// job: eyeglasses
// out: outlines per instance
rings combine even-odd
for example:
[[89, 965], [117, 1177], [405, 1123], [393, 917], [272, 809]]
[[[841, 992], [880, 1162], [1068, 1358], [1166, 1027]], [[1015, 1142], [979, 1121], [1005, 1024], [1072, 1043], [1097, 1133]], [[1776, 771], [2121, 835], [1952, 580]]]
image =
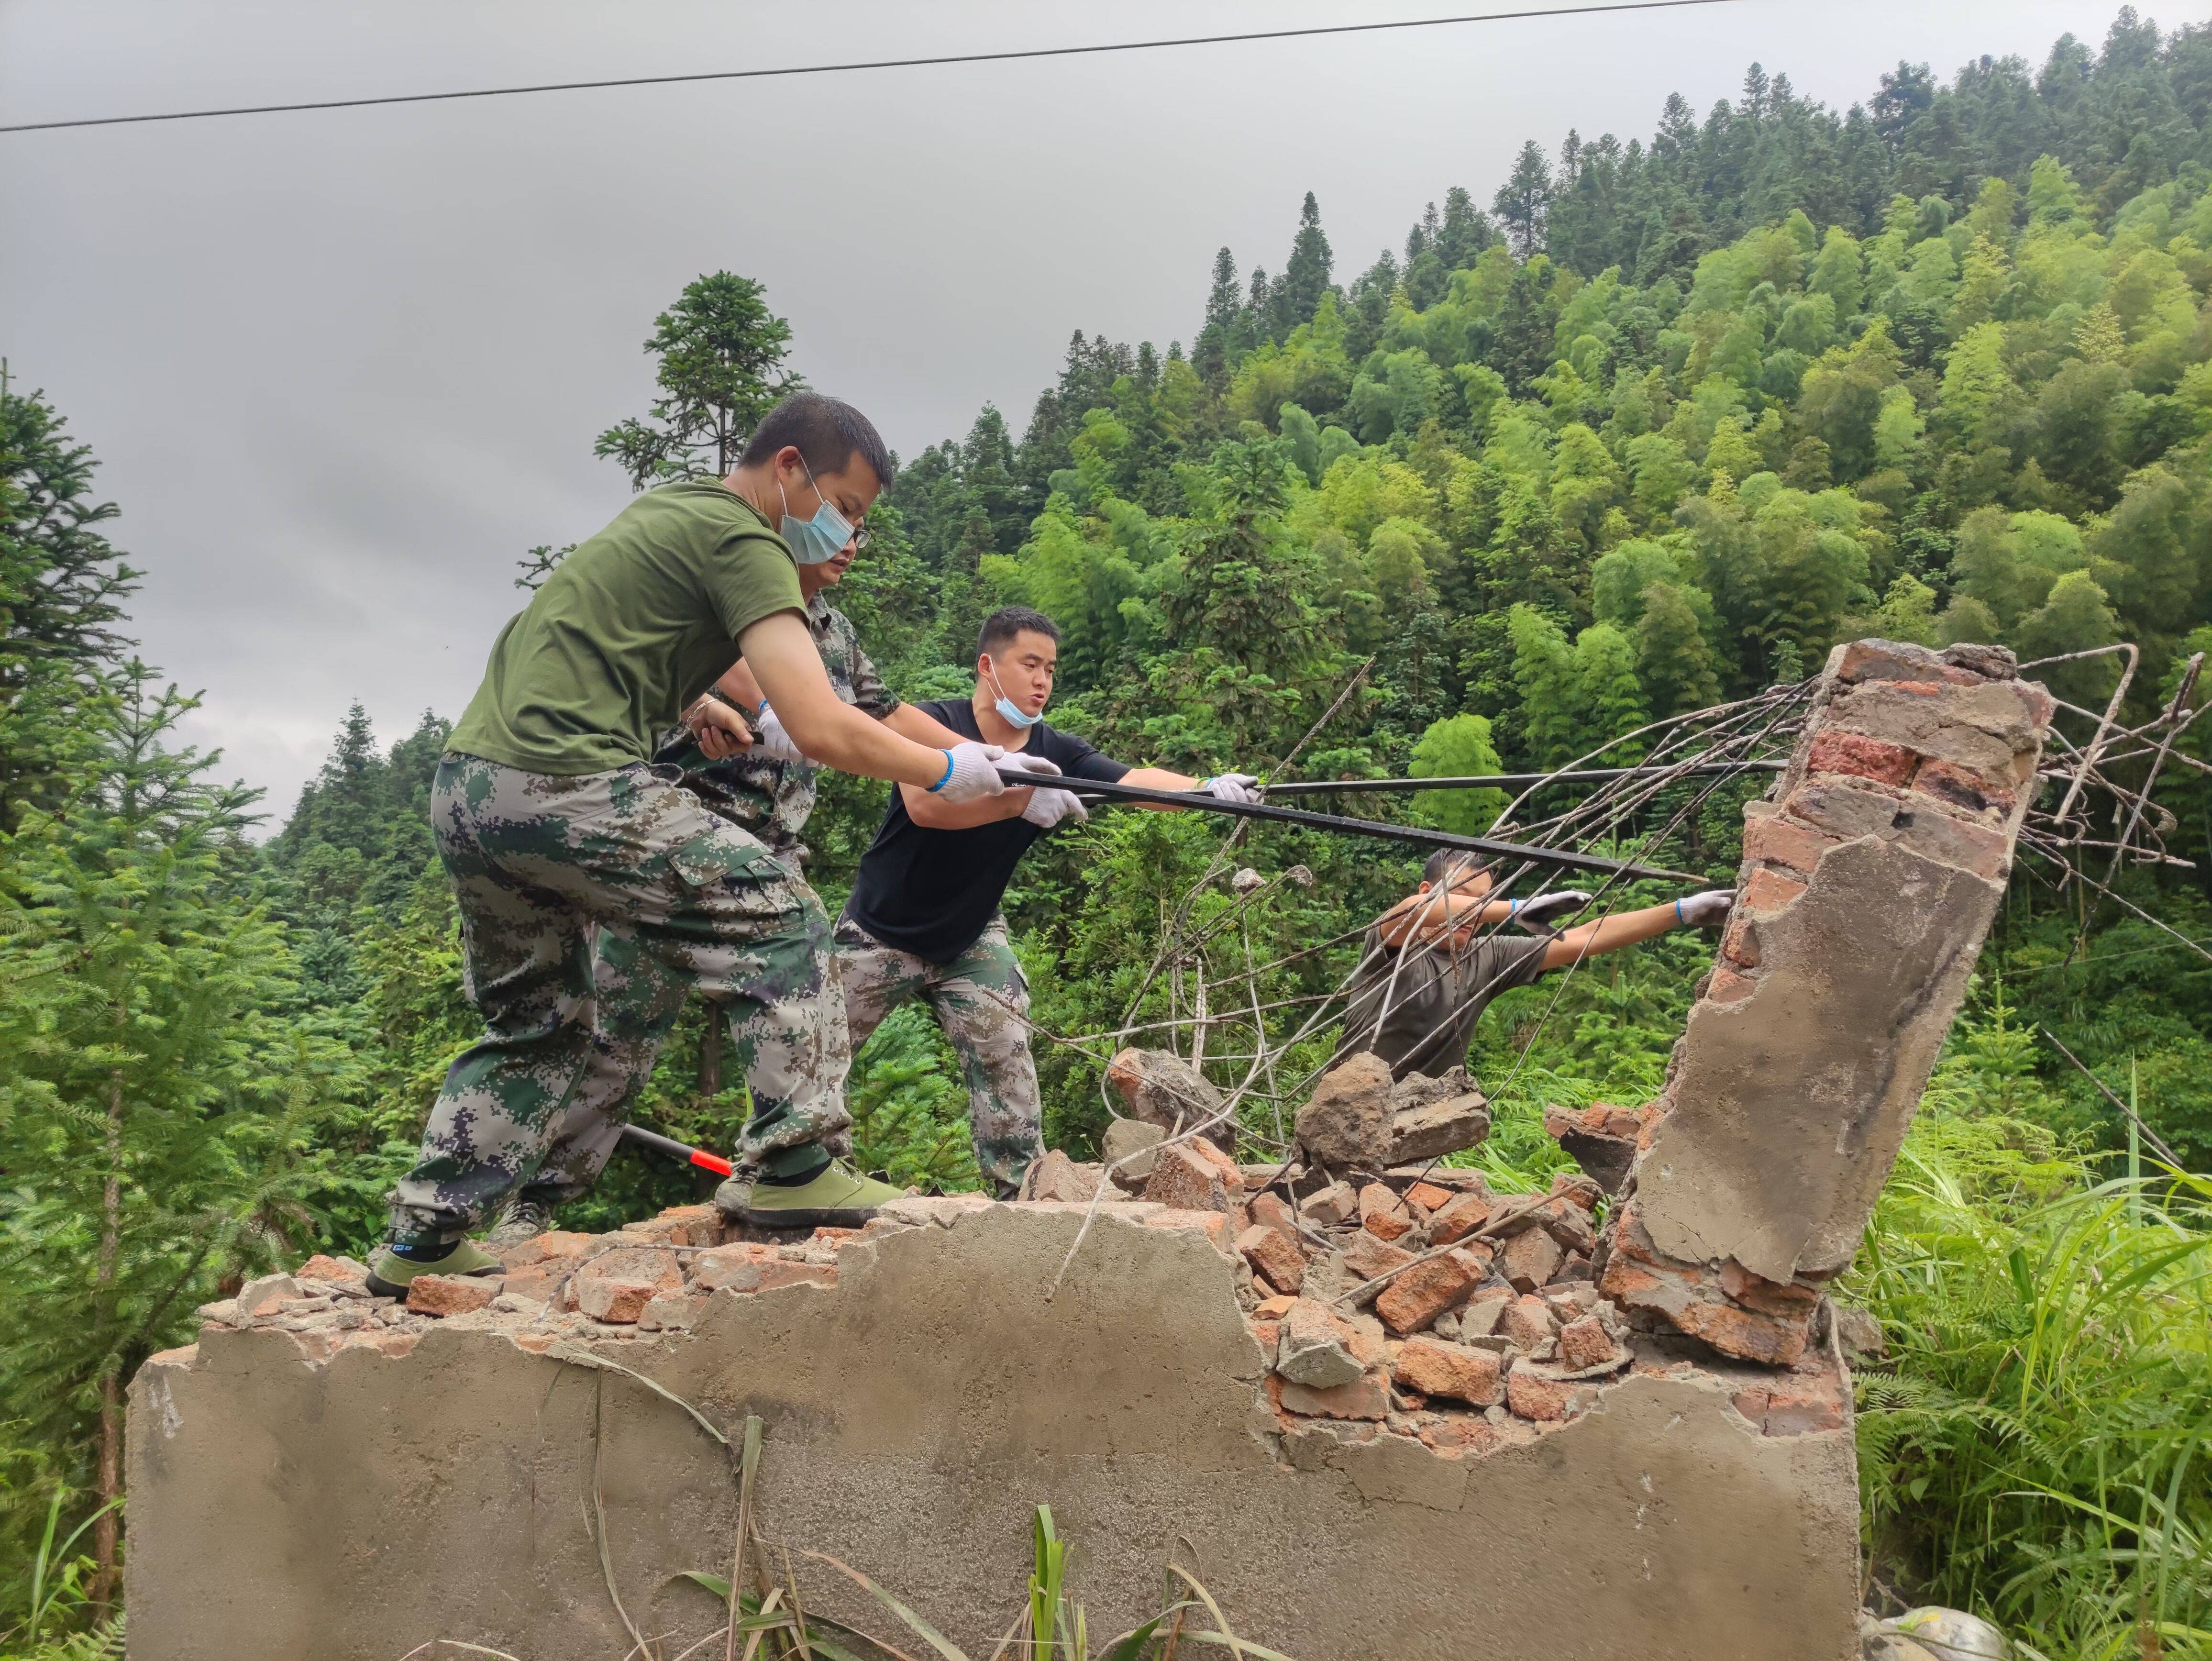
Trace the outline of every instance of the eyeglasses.
[[869, 547], [872, 540], [872, 532], [864, 520], [855, 526], [852, 544], [856, 552], [864, 551]]

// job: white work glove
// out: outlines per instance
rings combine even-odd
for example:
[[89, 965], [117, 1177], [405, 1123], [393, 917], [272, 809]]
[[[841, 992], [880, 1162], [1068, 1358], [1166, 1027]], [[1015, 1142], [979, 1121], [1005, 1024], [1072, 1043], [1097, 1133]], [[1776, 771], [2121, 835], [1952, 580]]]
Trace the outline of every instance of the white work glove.
[[1255, 776], [1239, 773], [1231, 773], [1210, 777], [1200, 782], [1195, 790], [1212, 794], [1224, 801], [1243, 804], [1255, 804], [1262, 800]]
[[996, 796], [1007, 788], [996, 770], [1005, 753], [1000, 746], [969, 740], [958, 743], [948, 753], [948, 771], [929, 791], [950, 806]]
[[787, 762], [802, 762], [807, 759], [789, 735], [772, 708], [764, 703], [753, 720], [755, 736], [753, 745], [746, 753], [749, 757]]
[[1511, 920], [1523, 929], [1534, 934], [1549, 934], [1550, 919], [1572, 913], [1589, 904], [1593, 896], [1585, 891], [1567, 890], [1542, 894], [1528, 900], [1512, 903]]
[[1718, 889], [1701, 892], [1674, 901], [1677, 922], [1688, 926], [1702, 928], [1717, 928], [1724, 923], [1736, 898], [1735, 890]]
[[[1071, 815], [1079, 821], [1088, 821], [1088, 812], [1069, 790], [1031, 786], [1031, 799], [1019, 817], [1047, 830]], [[1042, 778], [1063, 776], [1060, 769], [1047, 758], [1021, 752], [1007, 755], [999, 764], [1002, 771], [1018, 770]]]
[[1017, 751], [1005, 756], [997, 764], [1002, 771], [1020, 771], [1044, 777], [1061, 777], [1061, 770], [1057, 764], [1044, 757], [1023, 751]]

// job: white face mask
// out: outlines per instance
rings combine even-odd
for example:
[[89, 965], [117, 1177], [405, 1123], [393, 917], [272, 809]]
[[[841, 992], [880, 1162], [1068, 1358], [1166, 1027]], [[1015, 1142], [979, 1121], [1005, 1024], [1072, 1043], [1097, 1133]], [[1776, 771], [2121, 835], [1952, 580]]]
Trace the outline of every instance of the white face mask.
[[1031, 715], [1023, 711], [1006, 696], [995, 673], [994, 666], [990, 672], [993, 686], [998, 692], [994, 708], [997, 713], [1010, 724], [1019, 730], [1027, 730], [1041, 721], [1042, 715]]

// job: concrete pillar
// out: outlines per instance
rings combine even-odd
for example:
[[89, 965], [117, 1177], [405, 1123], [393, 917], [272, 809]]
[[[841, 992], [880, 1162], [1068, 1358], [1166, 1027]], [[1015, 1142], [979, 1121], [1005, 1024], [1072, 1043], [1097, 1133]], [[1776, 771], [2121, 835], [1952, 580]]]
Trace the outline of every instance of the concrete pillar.
[[1607, 1294], [1742, 1359], [1788, 1363], [1803, 1353], [1822, 1287], [1850, 1263], [1959, 1007], [1983, 940], [2001, 900], [2053, 707], [2041, 686], [2016, 678], [2012, 654], [1990, 647], [1927, 648], [1872, 640], [1839, 646], [1829, 658], [1790, 765], [1765, 800], [1747, 805], [1740, 891], [1717, 964], [1675, 1050], [1658, 1112], [1644, 1127], [1629, 1194], [1609, 1234], [1601, 1281]]

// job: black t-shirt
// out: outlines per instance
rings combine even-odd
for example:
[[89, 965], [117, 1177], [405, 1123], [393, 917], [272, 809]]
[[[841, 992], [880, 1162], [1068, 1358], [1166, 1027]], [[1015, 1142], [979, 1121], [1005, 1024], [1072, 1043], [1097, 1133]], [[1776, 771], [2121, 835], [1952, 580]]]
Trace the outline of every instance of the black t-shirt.
[[[989, 924], [1020, 857], [1044, 831], [1025, 819], [1012, 818], [962, 830], [918, 826], [906, 811], [901, 789], [893, 786], [884, 821], [860, 864], [845, 911], [866, 933], [885, 944], [937, 963], [951, 962], [972, 945]], [[1086, 740], [1041, 722], [1030, 729], [1021, 753], [1043, 757], [1070, 776], [1117, 782], [1130, 769], [1096, 751]], [[982, 737], [971, 705], [967, 700], [939, 700], [915, 706], [946, 727], [972, 739]]]

